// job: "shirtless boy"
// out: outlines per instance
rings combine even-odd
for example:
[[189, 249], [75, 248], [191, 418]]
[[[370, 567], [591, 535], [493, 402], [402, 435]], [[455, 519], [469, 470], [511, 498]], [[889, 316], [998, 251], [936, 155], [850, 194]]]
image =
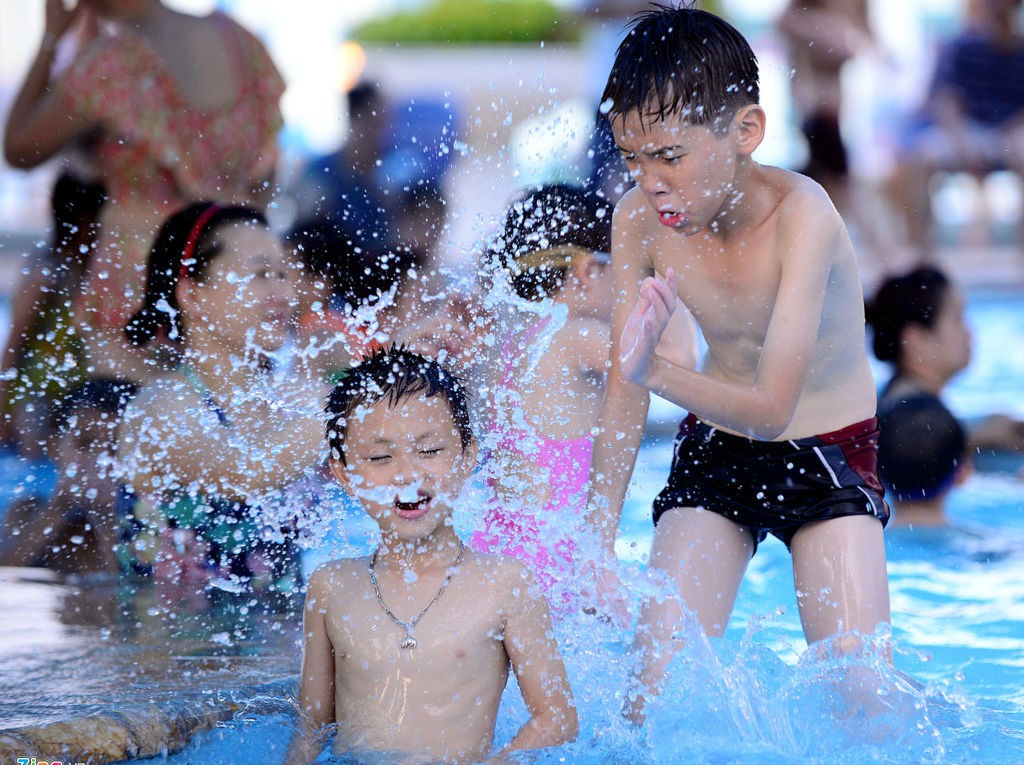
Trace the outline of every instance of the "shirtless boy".
[[[820, 186], [802, 175], [756, 163], [751, 156], [765, 134], [765, 114], [759, 103], [757, 61], [746, 40], [722, 19], [698, 9], [659, 7], [636, 18], [619, 50], [602, 99], [619, 148], [637, 184], [618, 204], [613, 220], [613, 260], [617, 298], [612, 331], [615, 352], [592, 467], [591, 523], [604, 539], [604, 555], [611, 562], [620, 512], [645, 423], [651, 391], [691, 412], [681, 427], [669, 481], [654, 503], [655, 531], [648, 570], [680, 595], [647, 601], [638, 626], [639, 691], [627, 705], [626, 714], [637, 723], [643, 720], [644, 693], [657, 693], [665, 670], [679, 644], [673, 640], [691, 611], [707, 635], [723, 634], [743, 575], [758, 543], [770, 532], [790, 548], [802, 624], [808, 643], [847, 633], [870, 634], [890, 618], [882, 529], [889, 516], [876, 475], [875, 389], [865, 349], [862, 291], [855, 256], [842, 220]], [[697, 320], [709, 348], [700, 371], [668, 358], [657, 343], [679, 298]], [[839, 645], [857, 644], [852, 634]]]
[[500, 699], [512, 666], [530, 716], [505, 749], [516, 750], [554, 746], [574, 740], [579, 723], [544, 596], [522, 564], [511, 558], [479, 554], [465, 547], [452, 526], [453, 502], [474, 469], [477, 447], [470, 425], [465, 392], [460, 383], [437, 363], [405, 349], [381, 349], [352, 370], [332, 391], [326, 409], [331, 472], [380, 526], [382, 542], [372, 556], [332, 561], [318, 568], [309, 580], [304, 617], [304, 647], [300, 692], [302, 729], [294, 738], [285, 762], [305, 764], [319, 755], [325, 735], [336, 727], [333, 751], [377, 760], [386, 752], [402, 763], [471, 763], [489, 757]]

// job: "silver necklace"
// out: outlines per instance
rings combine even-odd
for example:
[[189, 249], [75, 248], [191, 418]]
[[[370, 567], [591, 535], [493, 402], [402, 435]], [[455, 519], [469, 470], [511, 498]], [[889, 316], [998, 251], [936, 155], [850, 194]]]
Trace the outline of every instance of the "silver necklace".
[[461, 564], [465, 551], [465, 546], [460, 539], [458, 556], [454, 562], [449, 568], [441, 587], [424, 608], [409, 621], [404, 621], [400, 619], [385, 605], [379, 588], [375, 571], [375, 565], [379, 551], [379, 546], [374, 552], [369, 562], [368, 571], [369, 579], [378, 603], [386, 615], [398, 625], [404, 628], [406, 633], [400, 644], [400, 648], [407, 649], [414, 648], [418, 645], [413, 633], [417, 624], [429, 609], [445, 592], [451, 580], [454, 570]]

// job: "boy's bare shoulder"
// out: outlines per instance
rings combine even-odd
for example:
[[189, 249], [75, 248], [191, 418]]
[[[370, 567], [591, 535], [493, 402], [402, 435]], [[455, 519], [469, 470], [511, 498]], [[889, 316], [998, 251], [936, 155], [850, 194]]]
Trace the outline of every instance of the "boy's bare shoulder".
[[779, 199], [774, 215], [779, 226], [784, 230], [793, 229], [806, 232], [809, 227], [821, 233], [833, 232], [838, 233], [842, 227], [842, 219], [828, 194], [820, 184], [805, 175], [780, 168], [772, 168], [768, 177], [773, 186], [778, 189]]
[[319, 565], [310, 576], [307, 585], [307, 597], [311, 595], [339, 591], [350, 587], [363, 585], [367, 580], [368, 556], [354, 558], [344, 558], [332, 560]]
[[649, 204], [646, 197], [638, 186], [635, 185], [629, 189], [625, 193], [616, 204], [613, 214], [613, 224], [635, 226], [645, 222], [644, 218], [649, 209]]
[[531, 586], [534, 581], [532, 573], [520, 560], [507, 555], [475, 552], [467, 548], [463, 564], [482, 586], [491, 590], [497, 595], [515, 595], [522, 586]]

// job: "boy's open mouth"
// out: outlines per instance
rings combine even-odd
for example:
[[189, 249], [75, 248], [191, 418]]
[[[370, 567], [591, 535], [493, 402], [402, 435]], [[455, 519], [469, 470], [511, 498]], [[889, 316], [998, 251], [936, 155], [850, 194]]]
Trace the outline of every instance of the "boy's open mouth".
[[659, 222], [668, 227], [677, 228], [684, 224], [687, 217], [682, 213], [665, 210], [658, 213], [659, 217]]
[[411, 502], [406, 502], [400, 501], [396, 498], [394, 505], [396, 514], [403, 519], [413, 520], [424, 516], [429, 510], [431, 498], [428, 494], [420, 497], [415, 501]]

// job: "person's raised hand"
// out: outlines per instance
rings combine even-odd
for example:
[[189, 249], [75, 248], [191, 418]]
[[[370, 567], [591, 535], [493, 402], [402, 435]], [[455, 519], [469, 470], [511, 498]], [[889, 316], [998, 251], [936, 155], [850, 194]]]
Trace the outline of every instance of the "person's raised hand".
[[620, 363], [623, 376], [631, 382], [642, 383], [646, 375], [650, 360], [676, 306], [678, 293], [673, 269], [669, 269], [663, 279], [656, 276], [646, 278], [642, 283], [637, 304], [628, 318], [620, 338]]

